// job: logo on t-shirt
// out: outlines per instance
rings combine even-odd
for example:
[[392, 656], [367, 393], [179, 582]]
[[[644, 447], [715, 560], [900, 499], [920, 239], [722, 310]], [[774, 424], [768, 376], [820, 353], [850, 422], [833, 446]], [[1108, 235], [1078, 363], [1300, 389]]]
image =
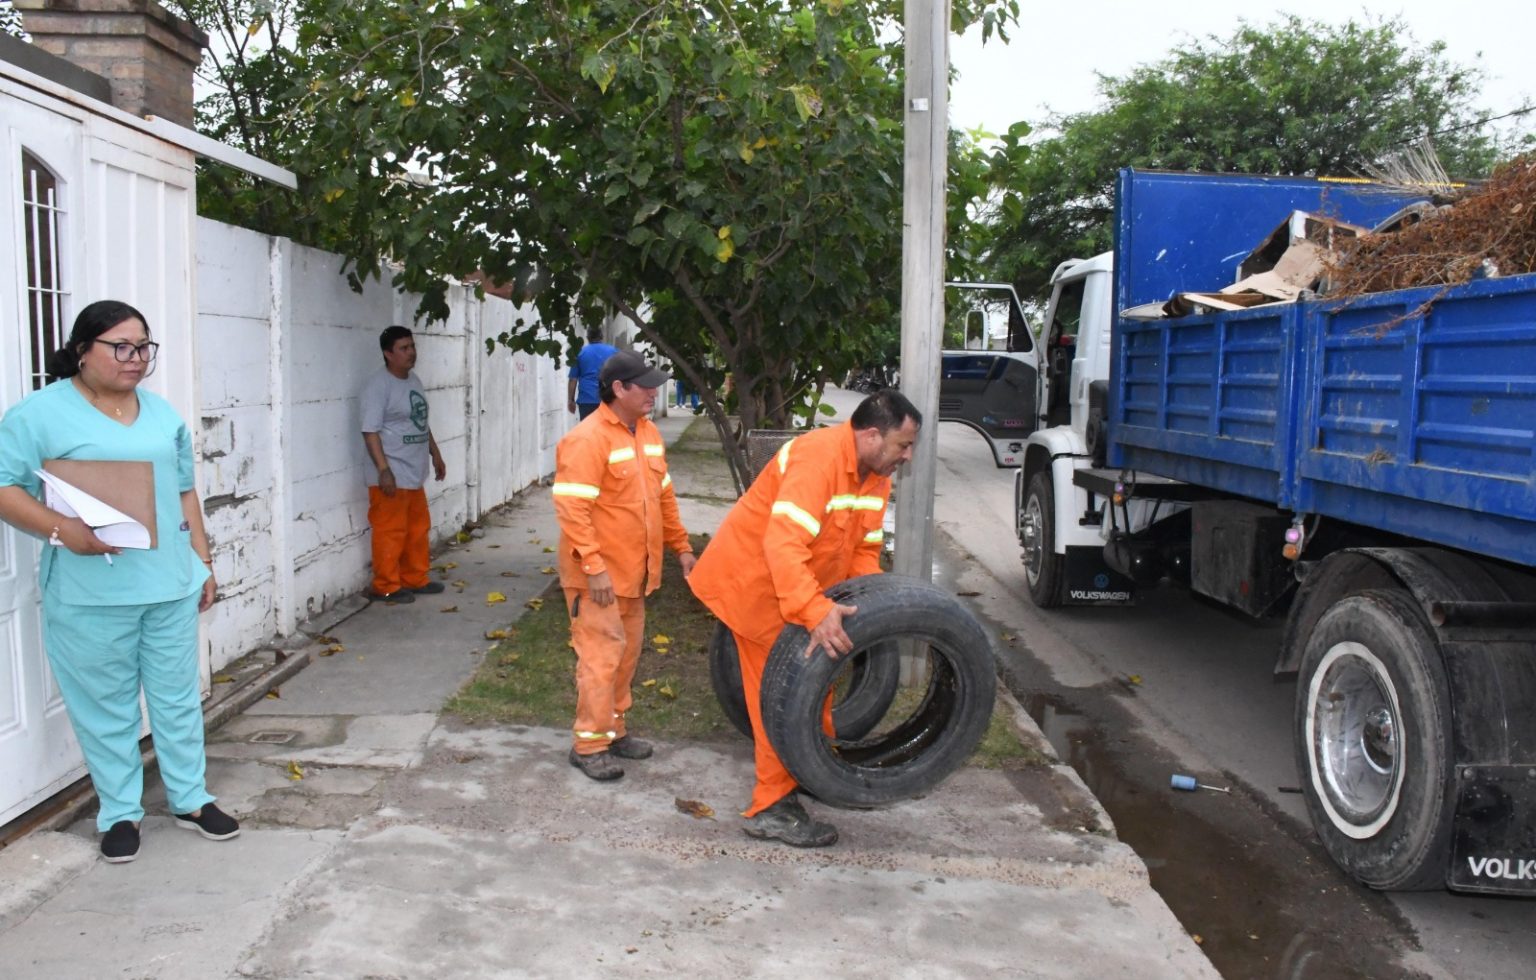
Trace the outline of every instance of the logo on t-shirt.
[[411, 405], [409, 418], [419, 431], [426, 431], [428, 427], [428, 406], [425, 398], [420, 392], [413, 390], [409, 392]]

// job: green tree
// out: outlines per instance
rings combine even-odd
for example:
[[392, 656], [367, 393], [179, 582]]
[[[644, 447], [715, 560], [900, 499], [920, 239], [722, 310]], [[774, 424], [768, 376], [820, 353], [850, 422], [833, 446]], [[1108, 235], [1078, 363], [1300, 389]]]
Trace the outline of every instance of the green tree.
[[1115, 174], [1122, 167], [1302, 175], [1350, 175], [1429, 134], [1447, 171], [1461, 177], [1485, 176], [1500, 152], [1471, 102], [1480, 89], [1482, 70], [1447, 61], [1441, 41], [1418, 46], [1400, 17], [1363, 26], [1352, 22], [1337, 26], [1286, 16], [1266, 26], [1241, 25], [1229, 38], [1209, 37], [1123, 77], [1100, 76], [1103, 109], [1049, 118], [1038, 128], [1045, 137], [1031, 140], [1031, 127], [1021, 123], [1005, 136], [992, 156], [997, 193], [987, 219], [995, 234], [988, 263], [994, 274], [1016, 282], [1022, 295], [1040, 292], [1059, 260], [1101, 252], [1110, 246]]
[[[299, 21], [306, 15], [305, 0], [161, 0], [171, 12], [198, 25], [211, 39], [198, 71], [199, 89], [204, 93], [195, 106], [198, 132], [266, 160], [286, 167], [301, 159], [307, 134], [302, 127], [303, 116], [289, 111], [300, 74], [292, 49]], [[295, 193], [211, 160], [198, 160], [199, 213], [207, 217], [320, 247], [334, 246], [338, 239], [320, 216], [310, 176], [301, 172], [299, 192]]]
[[[317, 179], [326, 219], [345, 229], [350, 276], [388, 275], [395, 286], [424, 294], [422, 315], [443, 316], [444, 276], [482, 273], [492, 281], [521, 284], [538, 307], [538, 325], [521, 324], [499, 340], [508, 347], [558, 354], [576, 321], [623, 313], [702, 397], [742, 484], [748, 478], [742, 440], [747, 428], [788, 428], [826, 382], [859, 363], [898, 319], [902, 172], [900, 3], [890, 0], [825, 0], [802, 4], [743, 4], [720, 0], [531, 0], [514, 4], [453, 0], [313, 0], [298, 35], [307, 81], [299, 124], [309, 135], [302, 168]], [[1016, 11], [1015, 0], [977, 0], [955, 4], [957, 27], [978, 20], [999, 31]], [[980, 191], [983, 173], [973, 152], [954, 169], [951, 186], [963, 194]], [[953, 202], [951, 218], [962, 221], [968, 201]], [[734, 383], [728, 399], [720, 393], [727, 373]]]

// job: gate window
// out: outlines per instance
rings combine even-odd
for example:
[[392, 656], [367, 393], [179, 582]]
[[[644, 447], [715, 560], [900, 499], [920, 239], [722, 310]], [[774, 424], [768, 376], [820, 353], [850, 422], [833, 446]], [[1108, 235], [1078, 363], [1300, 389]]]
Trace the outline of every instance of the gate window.
[[27, 314], [29, 327], [30, 377], [32, 389], [42, 388], [47, 381], [46, 366], [49, 356], [63, 345], [65, 339], [63, 310], [65, 295], [62, 280], [60, 230], [64, 213], [58, 179], [38, 158], [23, 149], [21, 173], [25, 232]]

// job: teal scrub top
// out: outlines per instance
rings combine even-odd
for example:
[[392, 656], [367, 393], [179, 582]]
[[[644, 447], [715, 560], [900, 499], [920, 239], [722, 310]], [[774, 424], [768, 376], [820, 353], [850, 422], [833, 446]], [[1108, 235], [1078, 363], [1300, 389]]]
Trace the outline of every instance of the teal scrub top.
[[190, 545], [190, 532], [182, 513], [180, 494], [195, 487], [191, 438], [185, 424], [166, 401], [150, 392], [138, 390], [139, 415], [130, 426], [114, 421], [90, 404], [67, 378], [52, 383], [11, 407], [0, 421], [0, 486], [17, 485], [42, 501], [42, 481], [34, 474], [47, 459], [148, 461], [152, 464], [157, 528], [155, 549], [124, 549], [109, 562], [101, 555], [77, 555], [65, 548], [44, 546], [39, 570], [40, 587], [60, 602], [83, 605], [139, 605], [183, 599], [199, 590], [210, 574]]

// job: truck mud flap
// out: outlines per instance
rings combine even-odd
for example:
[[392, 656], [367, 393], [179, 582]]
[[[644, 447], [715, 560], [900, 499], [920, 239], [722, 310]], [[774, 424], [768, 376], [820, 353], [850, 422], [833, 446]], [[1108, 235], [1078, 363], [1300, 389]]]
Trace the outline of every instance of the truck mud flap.
[[1447, 886], [1453, 891], [1536, 896], [1536, 767], [1524, 765], [1457, 766], [1458, 801], [1453, 826], [1452, 859]]
[[1103, 548], [1095, 546], [1067, 546], [1065, 560], [1065, 594], [1063, 604], [1074, 605], [1124, 605], [1133, 603], [1136, 596], [1134, 581], [1111, 568], [1105, 561]]

